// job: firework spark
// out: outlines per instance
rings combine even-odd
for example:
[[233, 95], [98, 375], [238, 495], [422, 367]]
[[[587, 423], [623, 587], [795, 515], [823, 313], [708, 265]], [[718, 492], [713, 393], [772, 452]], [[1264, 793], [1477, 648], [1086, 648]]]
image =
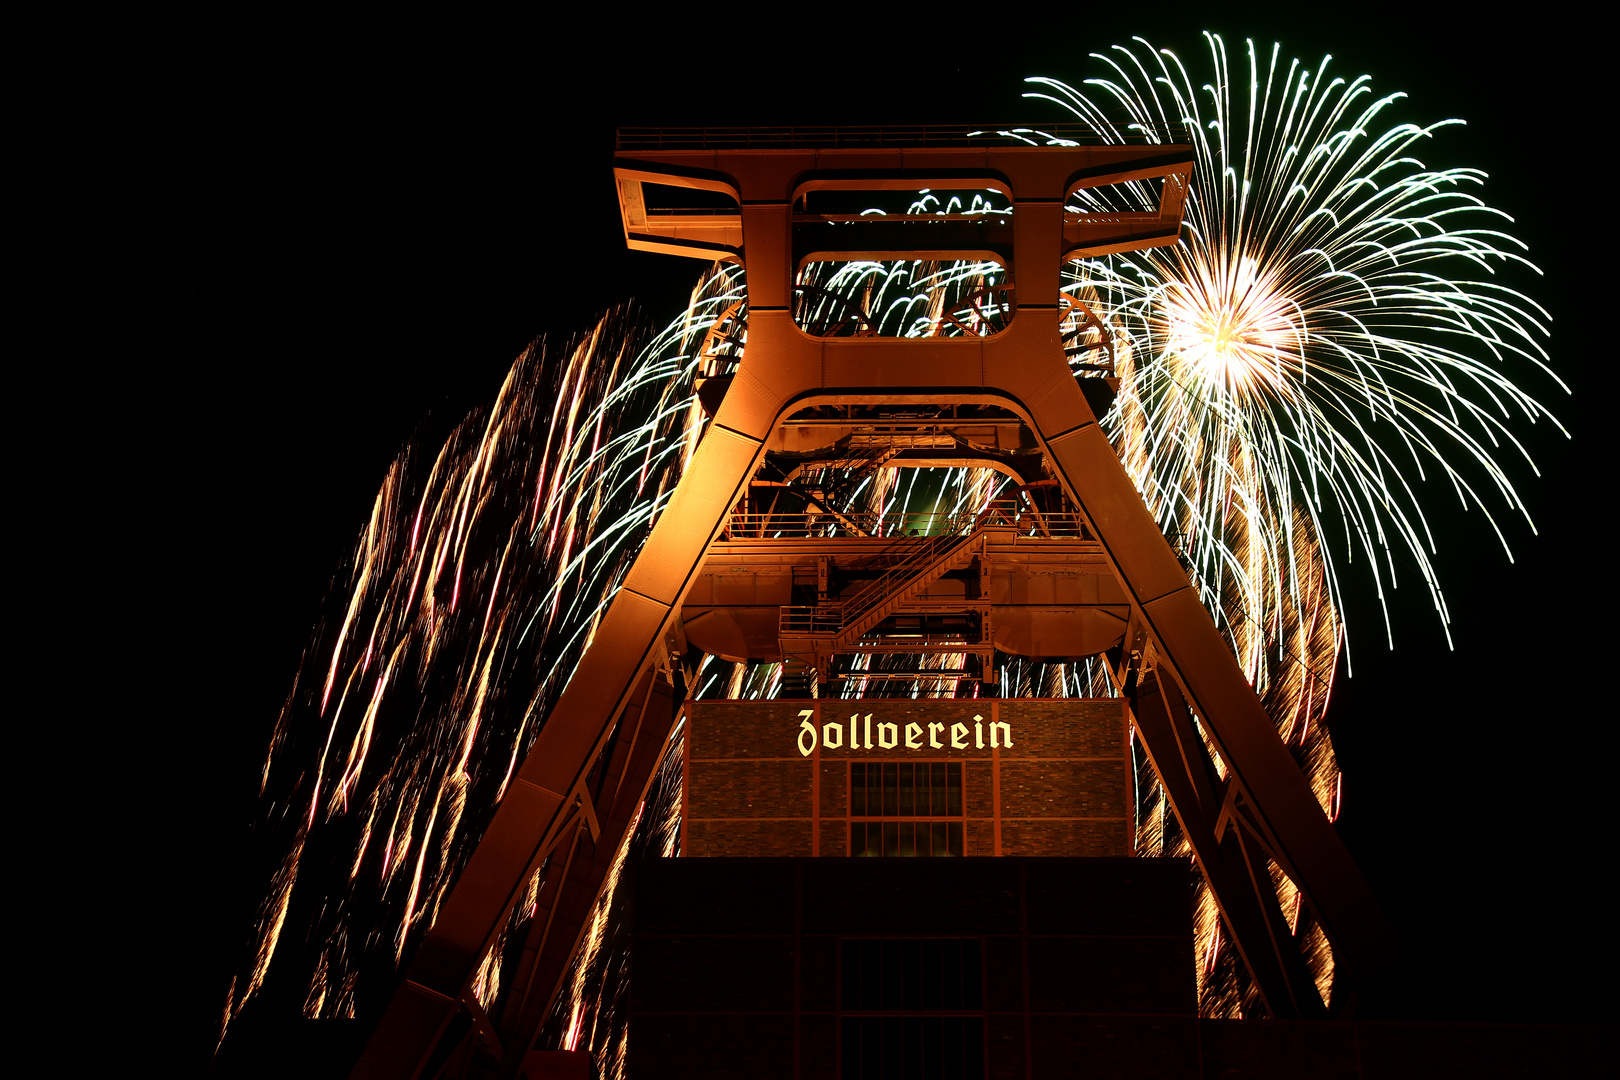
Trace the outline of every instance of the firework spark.
[[[1120, 388], [1103, 424], [1151, 511], [1184, 555], [1191, 577], [1330, 817], [1337, 818], [1343, 786], [1323, 721], [1344, 637], [1340, 614], [1344, 565], [1360, 561], [1386, 611], [1399, 562], [1415, 565], [1444, 629], [1450, 621], [1434, 560], [1436, 545], [1424, 508], [1431, 477], [1466, 508], [1477, 509], [1507, 551], [1498, 513], [1527, 515], [1503, 459], [1528, 456], [1512, 425], [1555, 419], [1514, 377], [1536, 371], [1567, 391], [1548, 366], [1546, 312], [1497, 277], [1535, 268], [1505, 227], [1511, 220], [1477, 195], [1486, 175], [1470, 168], [1428, 169], [1414, 154], [1455, 119], [1422, 126], [1387, 121], [1403, 94], [1374, 95], [1367, 78], [1338, 79], [1325, 58], [1314, 67], [1248, 46], [1245, 64], [1234, 70], [1221, 38], [1206, 35], [1213, 76], [1204, 83], [1173, 54], [1142, 41], [1097, 56], [1110, 72], [1079, 89], [1041, 77], [1030, 97], [1058, 103], [1111, 143], [1192, 141], [1196, 168], [1178, 243], [1070, 264], [1063, 287], [1073, 306], [1063, 324], [1077, 376], [1112, 369]], [[898, 263], [808, 267], [800, 321], [847, 333], [957, 334], [970, 331], [950, 313], [984, 310], [980, 300], [1003, 281], [996, 263]], [[1243, 994], [1241, 973], [1217, 957], [1223, 937], [1212, 924], [1199, 986], [1207, 1015], [1233, 1015]], [[1145, 855], [1187, 853], [1153, 783], [1144, 784], [1139, 848]], [[1158, 203], [1148, 183], [1078, 190], [1070, 214], [1105, 214]], [[1330, 983], [1331, 955], [1314, 924], [1305, 930], [1319, 985]], [[1003, 693], [1041, 692], [1027, 665], [1013, 662]], [[1031, 143], [1061, 143], [1032, 129], [990, 133]], [[927, 214], [926, 193], [908, 212]]]
[[[1510, 424], [1549, 416], [1509, 375], [1515, 365], [1548, 370], [1544, 311], [1491, 276], [1514, 265], [1534, 269], [1476, 190], [1485, 177], [1475, 169], [1428, 170], [1411, 154], [1447, 124], [1379, 126], [1401, 95], [1374, 98], [1369, 84], [1248, 48], [1246, 82], [1211, 35], [1212, 83], [1200, 84], [1176, 57], [1142, 42], [1100, 57], [1111, 73], [1080, 90], [1043, 78], [1038, 93], [1094, 125], [1109, 142], [1166, 141], [1170, 126], [1190, 131], [1197, 165], [1179, 245], [1078, 262], [1065, 282], [1077, 374], [1105, 350], [1121, 384], [1105, 423], [1125, 465], [1166, 532], [1184, 549], [1196, 584], [1330, 814], [1341, 790], [1323, 718], [1343, 637], [1339, 616], [1342, 561], [1364, 561], [1380, 598], [1394, 584], [1397, 556], [1410, 557], [1447, 622], [1419, 485], [1433, 473], [1503, 536], [1491, 508], [1525, 511], [1499, 457], [1523, 451]], [[262, 778], [276, 867], [247, 970], [232, 983], [225, 1024], [263, 984], [285, 929], [298, 926], [311, 1015], [349, 1015], [370, 971], [387, 983], [446, 895], [695, 446], [702, 422], [696, 383], [731, 371], [746, 340], [746, 292], [740, 268], [716, 267], [695, 290], [691, 308], [639, 352], [623, 322], [605, 321], [560, 365], [526, 352], [486, 416], [469, 419], [430, 461], [406, 456], [387, 474], [337, 606], [279, 719]], [[996, 263], [812, 263], [801, 280], [795, 314], [823, 334], [993, 334], [1011, 315], [1004, 268]], [[978, 510], [1009, 494], [1007, 478], [988, 469], [870, 469], [811, 479], [844, 493], [835, 510], [884, 518]], [[615, 1073], [624, 1060], [622, 943], [611, 932], [611, 884], [595, 910], [580, 962], [552, 1020], [569, 1044], [605, 1050]], [[1207, 890], [1198, 907], [1203, 1012], [1232, 1016], [1245, 990]], [[1042, 664], [1009, 659], [1001, 677], [1008, 696], [1112, 695], [1100, 663]], [[961, 668], [962, 658], [860, 657], [855, 663], [916, 680], [843, 680], [840, 695], [952, 693], [927, 667]], [[694, 685], [696, 696], [770, 697], [781, 690], [781, 665], [705, 663]], [[1141, 854], [1187, 853], [1157, 785], [1139, 784]], [[667, 852], [675, 834], [678, 770], [657, 813], [644, 811], [636, 842]], [[481, 966], [474, 992], [486, 1009], [500, 996], [503, 947]], [[1308, 951], [1326, 997], [1333, 957], [1313, 923]], [[1107, 188], [1077, 192], [1072, 213], [1116, 211]], [[1282, 909], [1299, 919], [1298, 890], [1275, 873]], [[921, 192], [911, 214], [962, 210]], [[974, 194], [968, 212], [1004, 213], [994, 193]], [[501, 937], [514, 940], [533, 905], [522, 904]]]
[[[1196, 164], [1180, 244], [1077, 263], [1065, 291], [1105, 309], [1122, 359], [1120, 402], [1108, 420], [1117, 445], [1160, 522], [1184, 539], [1206, 588], [1221, 590], [1231, 578], [1254, 627], [1276, 627], [1282, 610], [1306, 604], [1314, 567], [1298, 567], [1296, 535], [1326, 553], [1321, 566], [1331, 597], [1339, 596], [1339, 560], [1363, 559], [1379, 596], [1396, 583], [1397, 558], [1408, 555], [1418, 569], [1443, 624], [1448, 620], [1419, 483], [1437, 475], [1464, 505], [1479, 509], [1507, 550], [1494, 506], [1529, 517], [1500, 459], [1505, 452], [1529, 459], [1510, 424], [1552, 416], [1512, 379], [1515, 365], [1539, 371], [1565, 389], [1547, 365], [1547, 314], [1528, 297], [1491, 277], [1515, 266], [1535, 270], [1504, 226], [1510, 219], [1477, 196], [1486, 174], [1471, 168], [1427, 169], [1414, 155], [1437, 133], [1461, 120], [1380, 127], [1403, 94], [1375, 97], [1366, 77], [1336, 78], [1326, 57], [1313, 68], [1248, 44], [1246, 65], [1234, 71], [1221, 38], [1206, 34], [1214, 81], [1200, 84], [1175, 55], [1142, 42], [1095, 56], [1112, 70], [1081, 91], [1052, 79], [1030, 80], [1043, 89], [1028, 96], [1057, 102], [1113, 140], [1159, 142], [1172, 124], [1192, 138]], [[1077, 191], [1073, 213], [1106, 213], [1118, 196], [1103, 188]], [[1252, 646], [1240, 641], [1238, 651], [1253, 677], [1263, 680]]]
[[[321, 629], [277, 723], [263, 771], [264, 819], [257, 830], [277, 868], [259, 916], [250, 966], [234, 983], [225, 1026], [261, 987], [280, 951], [313, 970], [305, 1000], [309, 1016], [353, 1015], [355, 993], [391, 986], [396, 968], [428, 926], [464, 864], [689, 458], [698, 347], [710, 325], [737, 299], [730, 276], [705, 276], [687, 312], [638, 350], [636, 329], [622, 316], [608, 316], [559, 362], [536, 345], [519, 357], [491, 409], [467, 419], [431, 459], [408, 452], [389, 469], [335, 603], [342, 616]], [[494, 1000], [502, 971], [496, 956], [479, 975], [479, 1000]]]
[[[1105, 328], [1121, 388], [1105, 423], [1124, 464], [1162, 526], [1184, 549], [1196, 584], [1331, 818], [1337, 817], [1343, 788], [1323, 720], [1343, 637], [1340, 620], [1341, 564], [1361, 560], [1381, 601], [1396, 583], [1396, 562], [1411, 560], [1428, 590], [1443, 627], [1449, 621], [1421, 484], [1436, 476], [1464, 506], [1478, 509], [1507, 551], [1495, 507], [1530, 518], [1500, 458], [1527, 455], [1510, 425], [1553, 417], [1513, 380], [1516, 368], [1541, 373], [1567, 391], [1548, 366], [1546, 313], [1527, 296], [1492, 278], [1515, 267], [1536, 271], [1504, 226], [1510, 219], [1477, 196], [1486, 174], [1473, 168], [1429, 169], [1413, 155], [1439, 131], [1461, 121], [1383, 126], [1402, 94], [1375, 96], [1365, 75], [1348, 80], [1330, 74], [1328, 57], [1313, 67], [1249, 45], [1236, 71], [1219, 36], [1205, 34], [1213, 76], [1203, 83], [1172, 53], [1143, 41], [1096, 56], [1110, 71], [1079, 89], [1042, 77], [1030, 97], [1056, 102], [1115, 142], [1192, 141], [1196, 166], [1179, 244], [1073, 264], [1064, 290]], [[1206, 1015], [1231, 1014], [1243, 994], [1241, 979], [1220, 978], [1214, 948], [1199, 981]], [[1077, 191], [1070, 213], [1106, 213], [1148, 192]], [[1306, 928], [1306, 954], [1326, 1000], [1333, 959], [1318, 926]], [[1165, 841], [1162, 809], [1147, 816], [1161, 853], [1185, 846]], [[1294, 886], [1278, 874], [1279, 900], [1287, 910]]]

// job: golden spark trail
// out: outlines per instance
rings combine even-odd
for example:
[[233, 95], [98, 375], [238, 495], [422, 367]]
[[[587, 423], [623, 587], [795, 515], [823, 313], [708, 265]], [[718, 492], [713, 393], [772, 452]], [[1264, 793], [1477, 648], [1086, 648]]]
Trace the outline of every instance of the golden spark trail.
[[[1422, 487], [1432, 477], [1484, 519], [1507, 550], [1488, 492], [1529, 520], [1498, 453], [1527, 457], [1510, 424], [1555, 419], [1516, 379], [1523, 373], [1558, 381], [1548, 363], [1546, 313], [1524, 294], [1492, 278], [1535, 268], [1501, 224], [1509, 219], [1473, 194], [1486, 178], [1478, 169], [1427, 169], [1414, 152], [1453, 122], [1379, 126], [1405, 95], [1372, 96], [1368, 78], [1331, 78], [1327, 58], [1313, 67], [1247, 46], [1247, 69], [1231, 66], [1222, 40], [1206, 34], [1214, 79], [1195, 78], [1177, 57], [1142, 40], [1097, 56], [1108, 70], [1082, 90], [1042, 77], [1029, 97], [1055, 102], [1111, 143], [1191, 141], [1196, 166], [1177, 245], [1069, 263], [1062, 291], [1075, 303], [1063, 326], [1078, 376], [1104, 355], [1120, 386], [1103, 424], [1148, 506], [1184, 557], [1194, 583], [1331, 818], [1342, 809], [1343, 784], [1323, 721], [1345, 639], [1339, 614], [1344, 562], [1361, 561], [1381, 602], [1396, 582], [1397, 554], [1415, 565], [1445, 631], [1448, 619]], [[859, 332], [921, 336], [964, 332], [941, 316], [962, 309], [969, 290], [998, 286], [1005, 272], [995, 263], [900, 262], [806, 265], [799, 317], [839, 328], [859, 312]], [[1066, 212], [1103, 215], [1157, 204], [1158, 192], [1140, 184], [1076, 191]], [[1222, 960], [1200, 983], [1206, 1015], [1230, 1015], [1245, 992], [1242, 972]], [[1081, 675], [1010, 660], [1003, 693], [1037, 692]], [[1147, 784], [1138, 846], [1159, 850], [1180, 837]], [[1062, 142], [1034, 129], [982, 133], [1038, 145]], [[1319, 985], [1333, 966], [1325, 941], [1308, 949]], [[908, 213], [934, 212], [924, 192]], [[1100, 669], [1087, 665], [1086, 680], [1095, 693]], [[994, 207], [993, 192], [974, 201]]]
[[[1323, 720], [1345, 638], [1339, 614], [1344, 562], [1360, 560], [1378, 597], [1395, 584], [1397, 556], [1415, 565], [1444, 628], [1447, 618], [1424, 501], [1433, 485], [1478, 510], [1507, 547], [1493, 511], [1525, 512], [1499, 455], [1525, 453], [1511, 425], [1552, 417], [1516, 380], [1520, 370], [1548, 376], [1546, 313], [1496, 276], [1534, 268], [1476, 191], [1485, 176], [1474, 169], [1427, 169], [1413, 155], [1450, 123], [1383, 126], [1402, 95], [1373, 98], [1369, 84], [1248, 47], [1246, 73], [1210, 35], [1211, 82], [1194, 79], [1179, 59], [1142, 41], [1100, 57], [1108, 72], [1080, 89], [1038, 78], [1038, 92], [1117, 142], [1191, 140], [1196, 170], [1178, 245], [1071, 263], [1062, 290], [1074, 305], [1063, 325], [1078, 374], [1104, 353], [1120, 387], [1103, 425], [1329, 815], [1340, 811], [1344, 789]], [[746, 288], [739, 268], [719, 265], [695, 288], [689, 309], [643, 347], [623, 317], [605, 319], [562, 356], [533, 347], [517, 360], [490, 409], [465, 420], [432, 455], [409, 449], [390, 467], [271, 737], [261, 781], [267, 890], [244, 969], [232, 983], [221, 1033], [277, 966], [293, 966], [312, 1015], [352, 1015], [356, 982], [392, 974], [437, 912], [703, 433], [696, 379], [730, 374], [746, 341]], [[795, 296], [795, 318], [833, 333], [921, 336], [995, 333], [1012, 315], [1005, 268], [993, 262], [808, 263]], [[874, 462], [807, 475], [834, 519], [875, 521], [879, 535], [925, 515], [963, 518], [1014, 505], [1035, 514], [1051, 483], [984, 469], [884, 469]], [[624, 1063], [622, 942], [612, 935], [609, 883], [550, 1033], [591, 1048], [610, 1071]], [[852, 657], [838, 682], [822, 696], [953, 694], [962, 655]], [[1206, 889], [1197, 903], [1201, 1011], [1214, 1017], [1242, 1011], [1245, 978]], [[1010, 660], [1001, 674], [1005, 694], [1096, 697], [1116, 693], [1101, 663]], [[1190, 852], [1138, 749], [1138, 852], [1186, 856]], [[704, 662], [695, 684], [697, 696], [766, 697], [780, 692], [782, 664]], [[637, 850], [671, 850], [678, 834], [679, 774], [666, 763], [633, 836]], [[492, 1016], [502, 1002], [505, 942], [534, 914], [540, 874], [478, 970], [475, 996]], [[1144, 186], [1077, 191], [1068, 213], [1114, 213], [1157, 196]], [[909, 213], [1010, 214], [992, 191], [953, 202], [923, 191]], [[1331, 987], [1332, 953], [1318, 926], [1307, 924], [1307, 953], [1320, 989]], [[1273, 878], [1285, 913], [1298, 893], [1279, 871]], [[706, 356], [710, 334], [730, 319], [727, 340]], [[1048, 137], [1022, 130], [999, 134], [1031, 143]], [[612, 881], [633, 843], [616, 853]]]
[[[234, 980], [220, 1035], [276, 966], [308, 981], [305, 1005], [318, 1017], [352, 1009], [355, 981], [389, 978], [433, 919], [570, 672], [701, 433], [688, 430], [703, 414], [691, 407], [701, 329], [738, 301], [740, 284], [735, 271], [721, 271], [700, 282], [691, 309], [658, 335], [641, 335], [623, 314], [609, 316], [563, 355], [550, 357], [536, 344], [519, 357], [490, 408], [465, 420], [430, 456], [409, 448], [389, 469], [333, 603], [338, 619], [321, 625], [275, 728], [262, 779], [266, 814], [256, 829], [265, 857], [277, 867], [257, 924], [247, 970]], [[484, 969], [480, 995], [498, 996], [503, 966], [495, 959]]]
[[[1545, 311], [1501, 282], [1456, 275], [1535, 269], [1499, 223], [1508, 219], [1472, 193], [1486, 178], [1477, 169], [1427, 169], [1413, 152], [1452, 122], [1379, 125], [1404, 94], [1373, 98], [1367, 77], [1331, 78], [1326, 57], [1315, 68], [1247, 45], [1247, 71], [1232, 68], [1222, 39], [1206, 34], [1214, 80], [1201, 83], [1174, 54], [1142, 40], [1095, 56], [1109, 71], [1080, 89], [1041, 77], [1031, 97], [1055, 102], [1115, 142], [1192, 142], [1196, 168], [1178, 245], [1072, 263], [1065, 292], [1102, 314], [1114, 344], [1121, 390], [1104, 423], [1150, 509], [1187, 554], [1193, 578], [1331, 819], [1342, 808], [1342, 781], [1323, 721], [1344, 637], [1340, 620], [1341, 563], [1361, 555], [1378, 597], [1395, 584], [1396, 550], [1416, 564], [1444, 629], [1448, 619], [1420, 488], [1431, 469], [1506, 542], [1491, 509], [1465, 470], [1482, 477], [1512, 512], [1528, 515], [1496, 454], [1505, 445], [1525, 454], [1508, 423], [1553, 418], [1512, 376], [1514, 367], [1550, 378]], [[1204, 1014], [1233, 1015], [1246, 992], [1240, 970], [1227, 977], [1212, 965], [1200, 974]], [[1332, 952], [1314, 923], [1306, 954], [1324, 997], [1331, 982]], [[1125, 207], [1102, 189], [1082, 189], [1071, 199], [1070, 213], [1103, 213]]]

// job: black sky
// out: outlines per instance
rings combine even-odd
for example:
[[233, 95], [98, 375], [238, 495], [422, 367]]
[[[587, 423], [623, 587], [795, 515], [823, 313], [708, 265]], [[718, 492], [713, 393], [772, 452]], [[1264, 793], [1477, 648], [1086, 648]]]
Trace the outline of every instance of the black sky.
[[[42, 247], [29, 312], [49, 328], [82, 319], [80, 358], [60, 361], [70, 396], [80, 365], [106, 399], [97, 455], [135, 577], [108, 572], [105, 593], [134, 619], [95, 721], [136, 782], [148, 830], [129, 844], [121, 873], [146, 884], [127, 963], [169, 991], [147, 1031], [161, 1035], [182, 1075], [202, 1071], [227, 980], [250, 936], [237, 851], [252, 816], [259, 758], [313, 622], [392, 457], [410, 438], [437, 441], [469, 408], [492, 398], [514, 355], [534, 336], [561, 343], [612, 305], [634, 301], [659, 324], [679, 309], [698, 264], [623, 251], [609, 171], [614, 126], [1054, 119], [1052, 107], [1019, 101], [1026, 74], [1081, 80], [1097, 70], [1085, 54], [1138, 33], [1202, 64], [1200, 29], [1219, 30], [1235, 53], [1248, 34], [1310, 60], [1331, 51], [1338, 72], [1411, 93], [1400, 119], [1468, 118], [1425, 151], [1425, 164], [1485, 167], [1487, 200], [1509, 212], [1546, 276], [1517, 280], [1552, 312], [1554, 363], [1576, 394], [1525, 368], [1520, 376], [1574, 434], [1567, 442], [1546, 424], [1519, 429], [1544, 476], [1513, 466], [1540, 533], [1503, 514], [1511, 565], [1483, 519], [1432, 483], [1438, 563], [1453, 612], [1452, 651], [1411, 568], [1390, 606], [1397, 648], [1388, 650], [1379, 605], [1363, 591], [1348, 602], [1355, 676], [1341, 683], [1329, 718], [1347, 778], [1342, 833], [1411, 949], [1413, 1000], [1433, 1018], [1607, 1021], [1613, 1004], [1607, 824], [1612, 707], [1599, 704], [1610, 651], [1608, 535], [1595, 506], [1615, 491], [1599, 409], [1615, 385], [1598, 332], [1605, 249], [1593, 50], [1543, 6], [1510, 27], [1383, 11], [1294, 14], [1263, 10], [1210, 22], [1201, 7], [1026, 5], [1020, 21], [989, 4], [920, 6], [896, 17], [799, 8], [785, 19], [734, 9], [625, 8], [497, 22], [265, 22], [143, 28], [159, 43], [92, 103], [40, 96], [41, 200], [100, 198], [89, 218], [107, 224], [99, 241]], [[78, 117], [91, 142], [56, 158], [43, 151], [75, 141], [50, 110]]]

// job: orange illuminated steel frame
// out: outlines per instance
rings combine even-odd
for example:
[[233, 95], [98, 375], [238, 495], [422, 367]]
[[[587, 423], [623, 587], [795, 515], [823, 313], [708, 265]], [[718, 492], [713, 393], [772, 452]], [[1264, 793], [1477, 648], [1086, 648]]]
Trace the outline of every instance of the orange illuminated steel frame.
[[[1388, 977], [1394, 961], [1393, 937], [1374, 899], [1115, 454], [1063, 353], [1060, 269], [1065, 260], [1175, 243], [1194, 157], [1188, 145], [1025, 145], [932, 130], [623, 132], [614, 166], [627, 244], [635, 249], [745, 264], [748, 284], [747, 347], [676, 490], [417, 955], [357, 1068], [356, 1075], [409, 1077], [466, 1040], [480, 1040], [505, 1075], [517, 1075], [554, 996], [609, 861], [636, 809], [684, 696], [682, 602], [784, 420], [817, 405], [979, 404], [1008, 410], [1026, 427], [1129, 601], [1129, 622], [1111, 660], [1138, 731], [1267, 1010], [1273, 1016], [1316, 1016], [1325, 1010], [1270, 891], [1269, 859], [1296, 883], [1333, 946], [1337, 965], [1335, 1005]], [[987, 251], [1008, 269], [1017, 313], [994, 334], [916, 339], [811, 336], [793, 323], [795, 277], [807, 261], [830, 258], [982, 258]], [[1011, 224], [947, 219], [904, 233], [835, 229], [795, 204], [815, 189], [916, 191], [924, 187], [996, 190], [1012, 205]], [[529, 881], [545, 863], [545, 881], [512, 989], [498, 1016], [486, 1016], [470, 990], [475, 975]], [[1128, 214], [1075, 215], [1063, 208], [1073, 190], [1131, 181], [1156, 184], [1158, 203]], [[703, 193], [701, 213], [659, 213], [646, 202], [648, 184]], [[1227, 768], [1218, 777], [1191, 720], [1195, 715]]]

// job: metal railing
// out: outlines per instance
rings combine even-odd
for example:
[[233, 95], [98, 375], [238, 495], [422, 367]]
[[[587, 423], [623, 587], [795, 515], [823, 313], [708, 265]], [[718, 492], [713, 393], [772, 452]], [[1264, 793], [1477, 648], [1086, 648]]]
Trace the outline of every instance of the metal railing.
[[812, 511], [803, 512], [733, 513], [725, 526], [723, 539], [774, 539], [838, 537], [870, 539], [909, 538], [965, 534], [973, 529], [979, 515], [971, 512], [945, 513], [877, 513], [866, 511]]
[[836, 603], [844, 614], [843, 626], [847, 627], [882, 604], [905, 585], [926, 571], [928, 567], [947, 555], [969, 539], [966, 534], [946, 533], [933, 536], [920, 538], [913, 544], [908, 542], [902, 559], [889, 567], [878, 577], [867, 583], [853, 595]]
[[946, 535], [966, 535], [981, 526], [1010, 527], [1019, 538], [1094, 539], [1078, 514], [1070, 513], [1043, 514], [998, 503], [983, 515], [969, 511], [950, 513], [905, 513], [837, 512], [833, 511], [732, 513], [725, 526], [720, 539], [732, 541], [841, 538], [850, 539], [918, 539]]
[[977, 678], [980, 673], [962, 669], [935, 669], [904, 672], [894, 672], [855, 670], [831, 673], [828, 677], [830, 681], [907, 682], [925, 682], [933, 680], [950, 680], [954, 681], [966, 678]]
[[838, 635], [882, 604], [906, 584], [968, 539], [968, 534], [942, 533], [915, 539], [906, 538], [895, 552], [899, 559], [876, 578], [866, 583], [853, 595], [839, 600], [810, 605], [793, 605], [780, 608], [779, 632], [785, 635], [823, 634]]

